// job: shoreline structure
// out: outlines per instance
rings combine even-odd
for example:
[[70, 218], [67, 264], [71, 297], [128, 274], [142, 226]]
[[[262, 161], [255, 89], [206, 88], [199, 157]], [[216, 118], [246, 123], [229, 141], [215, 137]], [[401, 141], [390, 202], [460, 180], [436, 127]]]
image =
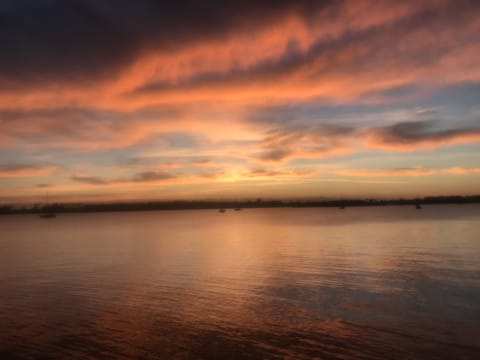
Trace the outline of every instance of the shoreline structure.
[[177, 210], [211, 209], [226, 208], [224, 209], [272, 208], [287, 207], [294, 208], [317, 207], [337, 207], [341, 206], [348, 207], [378, 206], [401, 205], [409, 205], [414, 206], [417, 204], [425, 205], [442, 204], [467, 204], [480, 203], [480, 195], [474, 195], [470, 196], [431, 196], [422, 198], [381, 200], [377, 199], [366, 199], [362, 200], [354, 199], [316, 200], [264, 200], [260, 199], [241, 201], [226, 200], [222, 201], [198, 200], [154, 201], [106, 203], [54, 203], [47, 206], [34, 205], [26, 206], [0, 205], [0, 214], [38, 214], [46, 211], [58, 213], [118, 212], [123, 211], [144, 211]]

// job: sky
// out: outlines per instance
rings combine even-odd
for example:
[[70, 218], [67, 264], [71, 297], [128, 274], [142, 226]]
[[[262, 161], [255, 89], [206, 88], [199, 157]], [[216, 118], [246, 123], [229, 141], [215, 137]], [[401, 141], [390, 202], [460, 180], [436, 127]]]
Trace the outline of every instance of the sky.
[[52, 201], [73, 202], [134, 200], [369, 197], [388, 198], [480, 193], [480, 2], [472, 0], [375, 1], [365, 0], [325, 1], [177, 1], [169, 3], [150, 0], [1, 0], [0, 11], [0, 203], [43, 202], [47, 191]]

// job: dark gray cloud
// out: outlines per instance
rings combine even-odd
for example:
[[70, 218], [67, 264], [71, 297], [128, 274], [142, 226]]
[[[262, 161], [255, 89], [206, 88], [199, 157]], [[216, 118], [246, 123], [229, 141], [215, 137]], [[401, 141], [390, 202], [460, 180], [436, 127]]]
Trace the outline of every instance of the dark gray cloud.
[[[345, 31], [339, 35], [319, 38], [306, 51], [300, 51], [293, 40], [286, 46], [282, 55], [273, 59], [265, 59], [247, 68], [234, 67], [226, 71], [208, 71], [172, 81], [168, 80], [155, 81], [144, 84], [133, 90], [133, 94], [155, 93], [160, 94], [173, 90], [181, 91], [196, 88], [235, 85], [254, 85], [260, 82], [272, 82], [301, 69], [308, 69], [309, 77], [308, 81], [328, 81], [325, 77], [341, 74], [358, 74], [386, 67], [395, 66], [426, 68], [438, 62], [438, 59], [452, 51], [451, 44], [441, 44], [433, 42], [426, 48], [414, 48], [407, 51], [397, 46], [392, 46], [392, 43], [404, 41], [415, 36], [420, 27], [432, 32], [439, 31], [446, 27], [461, 28], [464, 22], [472, 22], [477, 18], [467, 15], [478, 13], [480, 9], [475, 3], [467, 1], [447, 2], [444, 7], [432, 7], [405, 17], [361, 29], [351, 29], [345, 23]], [[415, 91], [415, 85], [401, 85], [379, 94], [369, 93], [365, 94], [366, 98], [376, 95], [382, 95], [387, 98], [405, 97]], [[328, 7], [328, 12], [333, 17], [341, 18], [339, 2], [334, 6]], [[359, 44], [363, 45], [368, 51], [358, 51]], [[369, 13], [360, 14], [368, 18]]]
[[146, 110], [142, 109], [133, 112], [95, 108], [91, 107], [72, 106], [68, 107], [45, 108], [30, 108], [0, 109], [0, 123], [6, 124], [13, 121], [34, 120], [58, 120], [85, 121], [89, 120], [96, 121], [100, 121], [104, 119], [126, 120], [135, 115], [141, 116], [147, 118], [151, 117], [160, 118], [165, 118], [175, 116], [178, 112], [173, 111], [171, 107], [168, 111], [160, 108]]
[[46, 175], [52, 172], [58, 168], [54, 165], [48, 164], [12, 164], [8, 163], [6, 164], [0, 164], [0, 177], [8, 177], [27, 176], [25, 177], [32, 176], [37, 176]]
[[29, 164], [0, 164], [0, 172], [16, 172], [26, 170], [37, 170], [45, 168], [47, 166], [52, 166], [50, 165]]
[[[345, 67], [351, 69], [352, 65], [356, 67], [360, 66], [359, 62], [344, 64], [339, 59], [342, 55], [342, 51], [347, 52], [350, 46], [354, 46], [359, 42], [369, 43], [374, 37], [384, 36], [376, 29], [369, 30], [353, 33], [346, 33], [338, 39], [334, 38], [321, 39], [317, 41], [305, 52], [298, 51], [296, 47], [286, 46], [282, 55], [277, 58], [263, 60], [247, 68], [233, 68], [223, 72], [211, 71], [195, 74], [191, 76], [173, 81], [157, 81], [144, 84], [133, 90], [133, 94], [160, 93], [176, 90], [186, 90], [205, 86], [212, 87], [218, 87], [232, 85], [247, 85], [277, 80], [282, 76], [287, 76], [299, 69], [314, 66], [319, 60], [324, 59], [327, 64], [315, 74], [312, 79], [319, 78], [324, 74], [341, 71]], [[368, 66], [373, 65], [372, 56], [369, 56]]]
[[160, 171], [149, 171], [145, 172], [142, 172], [138, 174], [135, 175], [131, 181], [136, 182], [145, 182], [156, 181], [167, 180], [172, 179], [177, 177], [177, 176], [166, 172]]
[[288, 12], [295, 11], [306, 16], [314, 10], [325, 5], [328, 1], [303, 0], [294, 2], [285, 0], [232, 2], [226, 1], [203, 1], [107, 0], [103, 1], [91, 0], [3, 0], [0, 6], [0, 44], [2, 44], [2, 55], [0, 59], [0, 80], [4, 85], [19, 80], [29, 84], [47, 81], [95, 81], [97, 76], [107, 76], [116, 72], [120, 66], [127, 64], [143, 51], [154, 48], [169, 51], [196, 41], [220, 38], [239, 28], [263, 26]]
[[372, 127], [367, 127], [348, 125], [318, 124], [309, 125], [298, 125], [293, 122], [270, 123], [273, 127], [267, 131], [264, 137], [258, 145], [260, 151], [253, 154], [252, 159], [264, 162], [280, 162], [297, 158], [320, 158], [348, 153], [355, 138], [366, 140], [367, 147], [380, 148], [391, 150], [412, 150], [424, 148], [431, 148], [454, 144], [472, 143], [480, 141], [480, 122], [466, 122], [462, 125], [457, 123], [454, 128], [451, 121], [439, 120], [416, 121], [400, 122], [386, 126]]
[[245, 173], [245, 176], [253, 178], [258, 177], [273, 177], [290, 176], [303, 177], [310, 176], [314, 171], [307, 169], [276, 169], [262, 168], [256, 167], [258, 168], [253, 168], [249, 169], [249, 171]]
[[271, 177], [283, 175], [288, 174], [288, 172], [278, 170], [274, 170], [262, 168], [253, 168], [255, 169], [250, 169], [250, 170], [247, 174], [247, 176], [252, 177]]
[[0, 165], [0, 171], [5, 172], [6, 172], [13, 171], [11, 172], [22, 170], [36, 168], [39, 166], [35, 165], [30, 165], [12, 164], [3, 164], [5, 165]]
[[260, 153], [255, 156], [259, 160], [269, 162], [277, 162], [282, 161], [286, 159], [291, 156], [294, 152], [293, 150], [282, 148], [273, 148], [275, 149], [268, 150]]
[[143, 172], [137, 173], [131, 177], [127, 178], [107, 179], [91, 176], [85, 176], [73, 175], [69, 178], [76, 182], [92, 185], [106, 185], [110, 184], [133, 183], [142, 183], [155, 182], [167, 180], [174, 179], [179, 177], [179, 175], [166, 172], [162, 171], [147, 171]]
[[[143, 54], [152, 50], [168, 53], [200, 41], [221, 40], [240, 30], [254, 34], [255, 30], [277, 21], [287, 14], [295, 14], [303, 18], [307, 26], [314, 25], [322, 11], [326, 19], [342, 21], [341, 8], [346, 1], [314, 0], [289, 1], [285, 0], [232, 2], [219, 0], [201, 1], [192, 0], [169, 2], [150, 0], [129, 1], [125, 0], [4, 0], [0, 6], [0, 42], [2, 49], [0, 60], [0, 89], [11, 92], [23, 90], [24, 86], [39, 86], [49, 83], [95, 84], [100, 78], [112, 76]], [[249, 84], [261, 81], [271, 81], [300, 68], [311, 68], [321, 58], [323, 65], [310, 73], [311, 80], [324, 80], [322, 75], [338, 72], [361, 72], [385, 66], [400, 58], [410, 66], [428, 66], [438, 61], [439, 57], [451, 50], [451, 46], [435, 44], [430, 48], [406, 52], [391, 43], [399, 42], [422, 26], [432, 33], [447, 26], [460, 27], [476, 18], [479, 7], [475, 2], [464, 0], [450, 1], [446, 6], [430, 6], [411, 15], [359, 30], [345, 23], [343, 33], [318, 39], [308, 50], [301, 51], [293, 38], [285, 47], [283, 55], [275, 59], [266, 59], [248, 68], [233, 67], [225, 72], [208, 71], [170, 82], [164, 80], [140, 85], [133, 93], [160, 93], [174, 89], [180, 90], [204, 86], [218, 86], [228, 84]], [[369, 51], [357, 52], [358, 44], [363, 44]], [[369, 17], [368, 11], [360, 16]]]
[[467, 127], [447, 128], [445, 122], [434, 120], [426, 120], [422, 121], [402, 122], [387, 126], [373, 128], [368, 131], [367, 136], [372, 144], [381, 146], [392, 147], [398, 147], [419, 145], [426, 144], [438, 145], [447, 144], [454, 142], [468, 142], [480, 140], [480, 124], [473, 124]]
[[77, 182], [94, 185], [103, 185], [108, 183], [108, 181], [102, 179], [97, 177], [87, 176], [81, 176], [73, 175], [72, 174], [71, 179]]

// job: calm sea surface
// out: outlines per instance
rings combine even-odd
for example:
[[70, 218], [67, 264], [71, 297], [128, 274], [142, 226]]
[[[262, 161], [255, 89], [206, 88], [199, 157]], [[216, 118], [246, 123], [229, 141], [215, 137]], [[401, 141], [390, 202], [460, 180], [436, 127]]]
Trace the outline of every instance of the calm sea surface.
[[0, 358], [207, 358], [227, 359], [231, 358], [436, 359], [480, 359], [480, 206], [475, 205], [427, 206], [417, 212], [412, 206], [364, 208], [248, 209], [222, 213], [212, 210], [84, 214], [61, 214], [55, 219], [46, 220], [30, 215], [0, 217]]

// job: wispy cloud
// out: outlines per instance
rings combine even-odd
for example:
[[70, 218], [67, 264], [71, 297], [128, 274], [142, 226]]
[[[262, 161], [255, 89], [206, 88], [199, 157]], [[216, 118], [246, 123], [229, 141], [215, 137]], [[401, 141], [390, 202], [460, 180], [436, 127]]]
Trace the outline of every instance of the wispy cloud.
[[438, 169], [419, 167], [415, 167], [411, 168], [393, 168], [371, 169], [347, 169], [339, 170], [337, 173], [341, 175], [351, 176], [372, 177], [381, 177], [416, 176], [426, 176], [435, 174], [440, 173]]
[[451, 167], [444, 170], [446, 172], [451, 174], [460, 175], [480, 174], [480, 167], [476, 167], [458, 166], [454, 166], [456, 167]]
[[368, 146], [390, 150], [403, 150], [407, 151], [425, 148], [433, 148], [441, 146], [466, 143], [480, 142], [480, 125], [467, 127], [453, 128], [447, 128], [441, 127], [442, 123], [433, 121], [415, 121], [413, 122], [404, 122], [372, 129], [367, 133], [366, 140]]
[[148, 171], [146, 172], [142, 172], [138, 174], [137, 174], [130, 180], [126, 180], [128, 181], [139, 182], [159, 182], [172, 179], [177, 178], [177, 175], [171, 174], [167, 172], [159, 171]]
[[480, 174], [480, 167], [461, 167], [435, 168], [420, 167], [404, 168], [392, 168], [370, 169], [344, 169], [336, 171], [338, 174], [347, 176], [364, 177], [393, 177], [416, 176], [427, 176], [441, 174], [466, 175], [473, 174]]
[[177, 179], [181, 176], [162, 171], [145, 171], [134, 174], [132, 177], [126, 178], [117, 178], [108, 180], [99, 177], [89, 176], [73, 175], [69, 178], [76, 182], [91, 185], [110, 185], [115, 184], [138, 183], [160, 183], [171, 180]]
[[211, 166], [213, 163], [214, 162], [210, 159], [199, 159], [197, 160], [193, 160], [191, 163], [192, 165], [197, 166]]
[[294, 158], [320, 158], [348, 153], [351, 149], [351, 144], [346, 141], [351, 139], [356, 130], [350, 127], [327, 124], [308, 126], [296, 125], [285, 125], [277, 126], [268, 131], [258, 145], [259, 152], [254, 154], [253, 158], [262, 162], [282, 162]]
[[53, 173], [56, 169], [56, 167], [52, 165], [46, 165], [24, 164], [0, 164], [0, 178], [5, 177], [3, 178], [10, 177], [32, 177], [49, 175]]
[[102, 185], [107, 184], [110, 182], [109, 181], [96, 177], [88, 176], [72, 175], [71, 178], [71, 180], [82, 183], [92, 185]]
[[253, 168], [248, 171], [244, 173], [243, 177], [244, 176], [248, 178], [258, 178], [258, 177], [262, 178], [267, 177], [265, 178], [271, 177], [278, 178], [285, 177], [300, 178], [304, 178], [312, 176], [315, 172], [314, 170], [310, 169], [289, 168], [285, 169], [286, 168], [280, 169], [262, 168], [258, 168]]

